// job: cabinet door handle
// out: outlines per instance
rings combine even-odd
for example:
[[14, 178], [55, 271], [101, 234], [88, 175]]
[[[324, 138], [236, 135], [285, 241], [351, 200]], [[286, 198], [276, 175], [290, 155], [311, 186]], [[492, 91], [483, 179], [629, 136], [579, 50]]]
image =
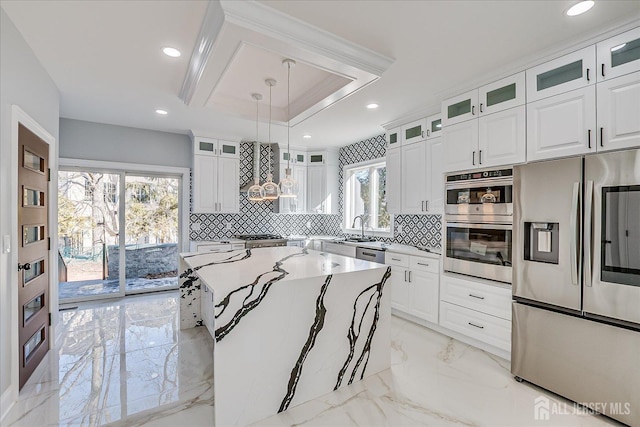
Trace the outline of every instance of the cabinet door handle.
[[407, 279], [407, 275], [408, 271], [406, 270], [405, 270], [404, 274], [405, 278], [404, 276], [404, 280], [405, 282], [409, 281]]
[[472, 154], [472, 165], [475, 165], [475, 151], [473, 151]]
[[484, 326], [482, 326], [472, 323], [473, 322], [468, 322], [469, 325], [480, 329], [484, 329]]
[[479, 150], [479, 163], [481, 166], [482, 162], [482, 150]]
[[472, 115], [475, 115], [475, 106], [472, 106]]
[[591, 134], [592, 132], [589, 128], [588, 133], [588, 148], [591, 148]]
[[590, 81], [590, 70], [588, 67], [586, 70], [586, 75], [587, 81]]
[[428, 213], [429, 209], [429, 202], [427, 199], [426, 204], [426, 210]]
[[486, 298], [482, 296], [478, 296], [473, 294], [469, 294], [469, 297], [472, 297], [478, 299], [483, 300]]
[[603, 127], [600, 127], [600, 146], [603, 147]]
[[427, 266], [428, 268], [429, 264], [421, 263], [422, 262], [417, 262], [417, 264], [423, 266]]
[[391, 259], [391, 260], [400, 262], [401, 260], [402, 259], [392, 258]]
[[421, 131], [421, 137], [424, 138], [424, 131]]
[[603, 62], [601, 65], [601, 72], [603, 78], [605, 75], [605, 65]]
[[427, 130], [427, 137], [431, 136], [430, 135], [430, 130]]
[[483, 103], [480, 103], [480, 113], [484, 112], [483, 111]]
[[424, 208], [424, 201], [421, 201], [421, 210], [423, 213], [425, 209]]

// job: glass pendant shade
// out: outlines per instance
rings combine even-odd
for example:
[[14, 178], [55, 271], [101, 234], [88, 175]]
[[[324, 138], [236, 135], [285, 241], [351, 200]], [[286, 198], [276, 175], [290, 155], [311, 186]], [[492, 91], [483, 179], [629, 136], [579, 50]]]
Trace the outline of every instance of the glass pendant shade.
[[280, 190], [280, 197], [287, 198], [293, 198], [297, 197], [297, 188], [296, 181], [292, 177], [290, 168], [285, 169], [285, 177], [281, 180], [279, 184]]
[[263, 199], [268, 200], [277, 200], [280, 195], [280, 191], [279, 186], [272, 181], [273, 178], [271, 174], [269, 174], [265, 183], [262, 185], [260, 193]]
[[251, 201], [260, 201], [264, 200], [262, 195], [261, 192], [261, 187], [258, 180], [256, 180], [254, 184], [249, 188], [247, 192], [248, 200]]

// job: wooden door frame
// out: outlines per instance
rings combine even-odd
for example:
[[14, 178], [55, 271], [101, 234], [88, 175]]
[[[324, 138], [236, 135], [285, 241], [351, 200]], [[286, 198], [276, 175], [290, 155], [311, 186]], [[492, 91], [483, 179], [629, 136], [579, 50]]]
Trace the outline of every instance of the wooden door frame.
[[[57, 142], [55, 137], [17, 105], [12, 105], [11, 122], [10, 188], [11, 212], [10, 216], [11, 230], [11, 250], [9, 258], [9, 283], [11, 314], [10, 326], [11, 330], [10, 348], [11, 354], [11, 380], [9, 400], [11, 404], [17, 400], [19, 388], [19, 363], [18, 316], [18, 292], [12, 288], [18, 283], [19, 277], [17, 268], [19, 240], [18, 231], [18, 170], [19, 148], [19, 124], [23, 125], [49, 145], [49, 166], [52, 176], [57, 176], [58, 160]], [[49, 253], [49, 308], [52, 318], [49, 335], [49, 349], [54, 348], [57, 343], [58, 295], [56, 287], [52, 285], [52, 281], [57, 275], [57, 235], [50, 232], [52, 250]], [[57, 197], [49, 197], [48, 216], [48, 222], [49, 230], [57, 230]], [[49, 194], [57, 194], [56, 180], [51, 180], [48, 185]]]

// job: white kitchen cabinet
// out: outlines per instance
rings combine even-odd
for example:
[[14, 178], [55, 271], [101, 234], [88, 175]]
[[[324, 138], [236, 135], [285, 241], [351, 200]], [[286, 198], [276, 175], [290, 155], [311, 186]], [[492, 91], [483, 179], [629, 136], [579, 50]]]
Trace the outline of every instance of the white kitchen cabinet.
[[640, 27], [636, 28], [601, 42], [596, 45], [597, 53], [598, 67], [597, 80], [599, 82], [618, 77], [627, 74], [640, 71]]
[[402, 154], [402, 194], [401, 201], [402, 205], [401, 214], [417, 214], [424, 213], [425, 209], [426, 190], [425, 185], [427, 172], [425, 167], [426, 147], [425, 143], [405, 145], [401, 148]]
[[388, 130], [386, 133], [386, 146], [387, 150], [397, 147], [400, 147], [402, 142], [402, 131], [400, 127], [399, 127]]
[[525, 72], [521, 72], [484, 86], [478, 88], [478, 95], [479, 105], [478, 112], [480, 117], [490, 114], [495, 113], [523, 105], [525, 104]]
[[596, 119], [595, 86], [591, 85], [583, 88], [551, 97], [527, 104], [527, 160], [531, 161], [563, 157], [590, 153], [596, 151]]
[[481, 116], [478, 121], [478, 149], [476, 165], [483, 168], [504, 165], [524, 163], [526, 159], [526, 138], [525, 105]]
[[427, 122], [426, 118], [425, 118], [409, 123], [401, 127], [402, 133], [402, 145], [415, 143], [424, 140], [426, 137]]
[[446, 126], [443, 131], [444, 159], [444, 172], [450, 172], [471, 169], [477, 167], [477, 162], [478, 140], [479, 136], [478, 131], [478, 124], [476, 120], [469, 120], [464, 122], [452, 125]]
[[426, 139], [430, 139], [442, 136], [442, 114], [437, 114], [427, 117], [426, 122]]
[[440, 325], [451, 330], [470, 337], [505, 351], [510, 352], [511, 348], [511, 322], [506, 320], [445, 302], [440, 302]]
[[410, 214], [441, 213], [443, 209], [442, 146], [441, 138], [434, 139], [415, 144], [406, 145], [401, 148], [402, 155], [401, 162], [401, 214]]
[[193, 198], [192, 213], [239, 213], [239, 143], [208, 138], [194, 137], [193, 186]]
[[385, 262], [392, 267], [391, 286], [391, 303], [393, 308], [430, 322], [438, 323], [439, 289], [439, 260], [435, 259], [388, 252], [385, 255]]
[[563, 56], [529, 69], [526, 71], [527, 99], [529, 103], [560, 94], [595, 84], [596, 80], [596, 50], [595, 46], [590, 46]]
[[322, 251], [324, 252], [355, 258], [356, 256], [356, 246], [347, 245], [342, 243], [338, 243], [327, 241], [322, 241]]
[[402, 150], [394, 147], [393, 149], [387, 149], [386, 154], [386, 207], [388, 212], [392, 214], [398, 214], [402, 213], [402, 207], [401, 203], [402, 199], [401, 195], [402, 189], [402, 181], [403, 171], [401, 166]]
[[444, 186], [443, 163], [444, 158], [442, 138], [438, 137], [427, 141], [426, 146], [426, 160], [425, 164], [427, 168], [426, 179], [426, 183], [425, 187], [427, 191], [425, 201], [426, 212], [432, 214], [442, 214], [444, 210]]
[[525, 84], [525, 73], [521, 72], [477, 89], [475, 97], [469, 92], [444, 103], [448, 108], [470, 100], [479, 102], [477, 114], [475, 112], [475, 104], [471, 104], [471, 114], [464, 122], [455, 117], [445, 125], [443, 132], [445, 151], [445, 172], [451, 172], [471, 169], [522, 163], [526, 160]]
[[442, 124], [444, 128], [472, 119], [477, 118], [478, 89], [473, 90], [448, 99], [442, 102]]
[[597, 151], [605, 151], [636, 147], [640, 147], [640, 71], [597, 83], [597, 136], [598, 142]]
[[308, 152], [307, 182], [307, 211], [311, 213], [330, 214], [338, 214], [338, 152], [334, 150], [327, 150], [320, 152]]
[[291, 150], [291, 152], [287, 151], [286, 148], [279, 148], [278, 152], [279, 162], [286, 165], [289, 160], [289, 164], [303, 166], [307, 165], [307, 153], [303, 151], [295, 150]]

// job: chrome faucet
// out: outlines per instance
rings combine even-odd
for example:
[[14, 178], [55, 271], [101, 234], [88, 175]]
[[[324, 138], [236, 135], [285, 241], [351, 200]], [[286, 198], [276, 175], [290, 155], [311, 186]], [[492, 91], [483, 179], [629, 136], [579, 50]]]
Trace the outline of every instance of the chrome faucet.
[[362, 214], [355, 217], [354, 218], [352, 225], [352, 228], [355, 228], [356, 220], [359, 219], [360, 219], [361, 223], [361, 235], [362, 239], [364, 239], [365, 219], [365, 218], [369, 218], [367, 214]]

